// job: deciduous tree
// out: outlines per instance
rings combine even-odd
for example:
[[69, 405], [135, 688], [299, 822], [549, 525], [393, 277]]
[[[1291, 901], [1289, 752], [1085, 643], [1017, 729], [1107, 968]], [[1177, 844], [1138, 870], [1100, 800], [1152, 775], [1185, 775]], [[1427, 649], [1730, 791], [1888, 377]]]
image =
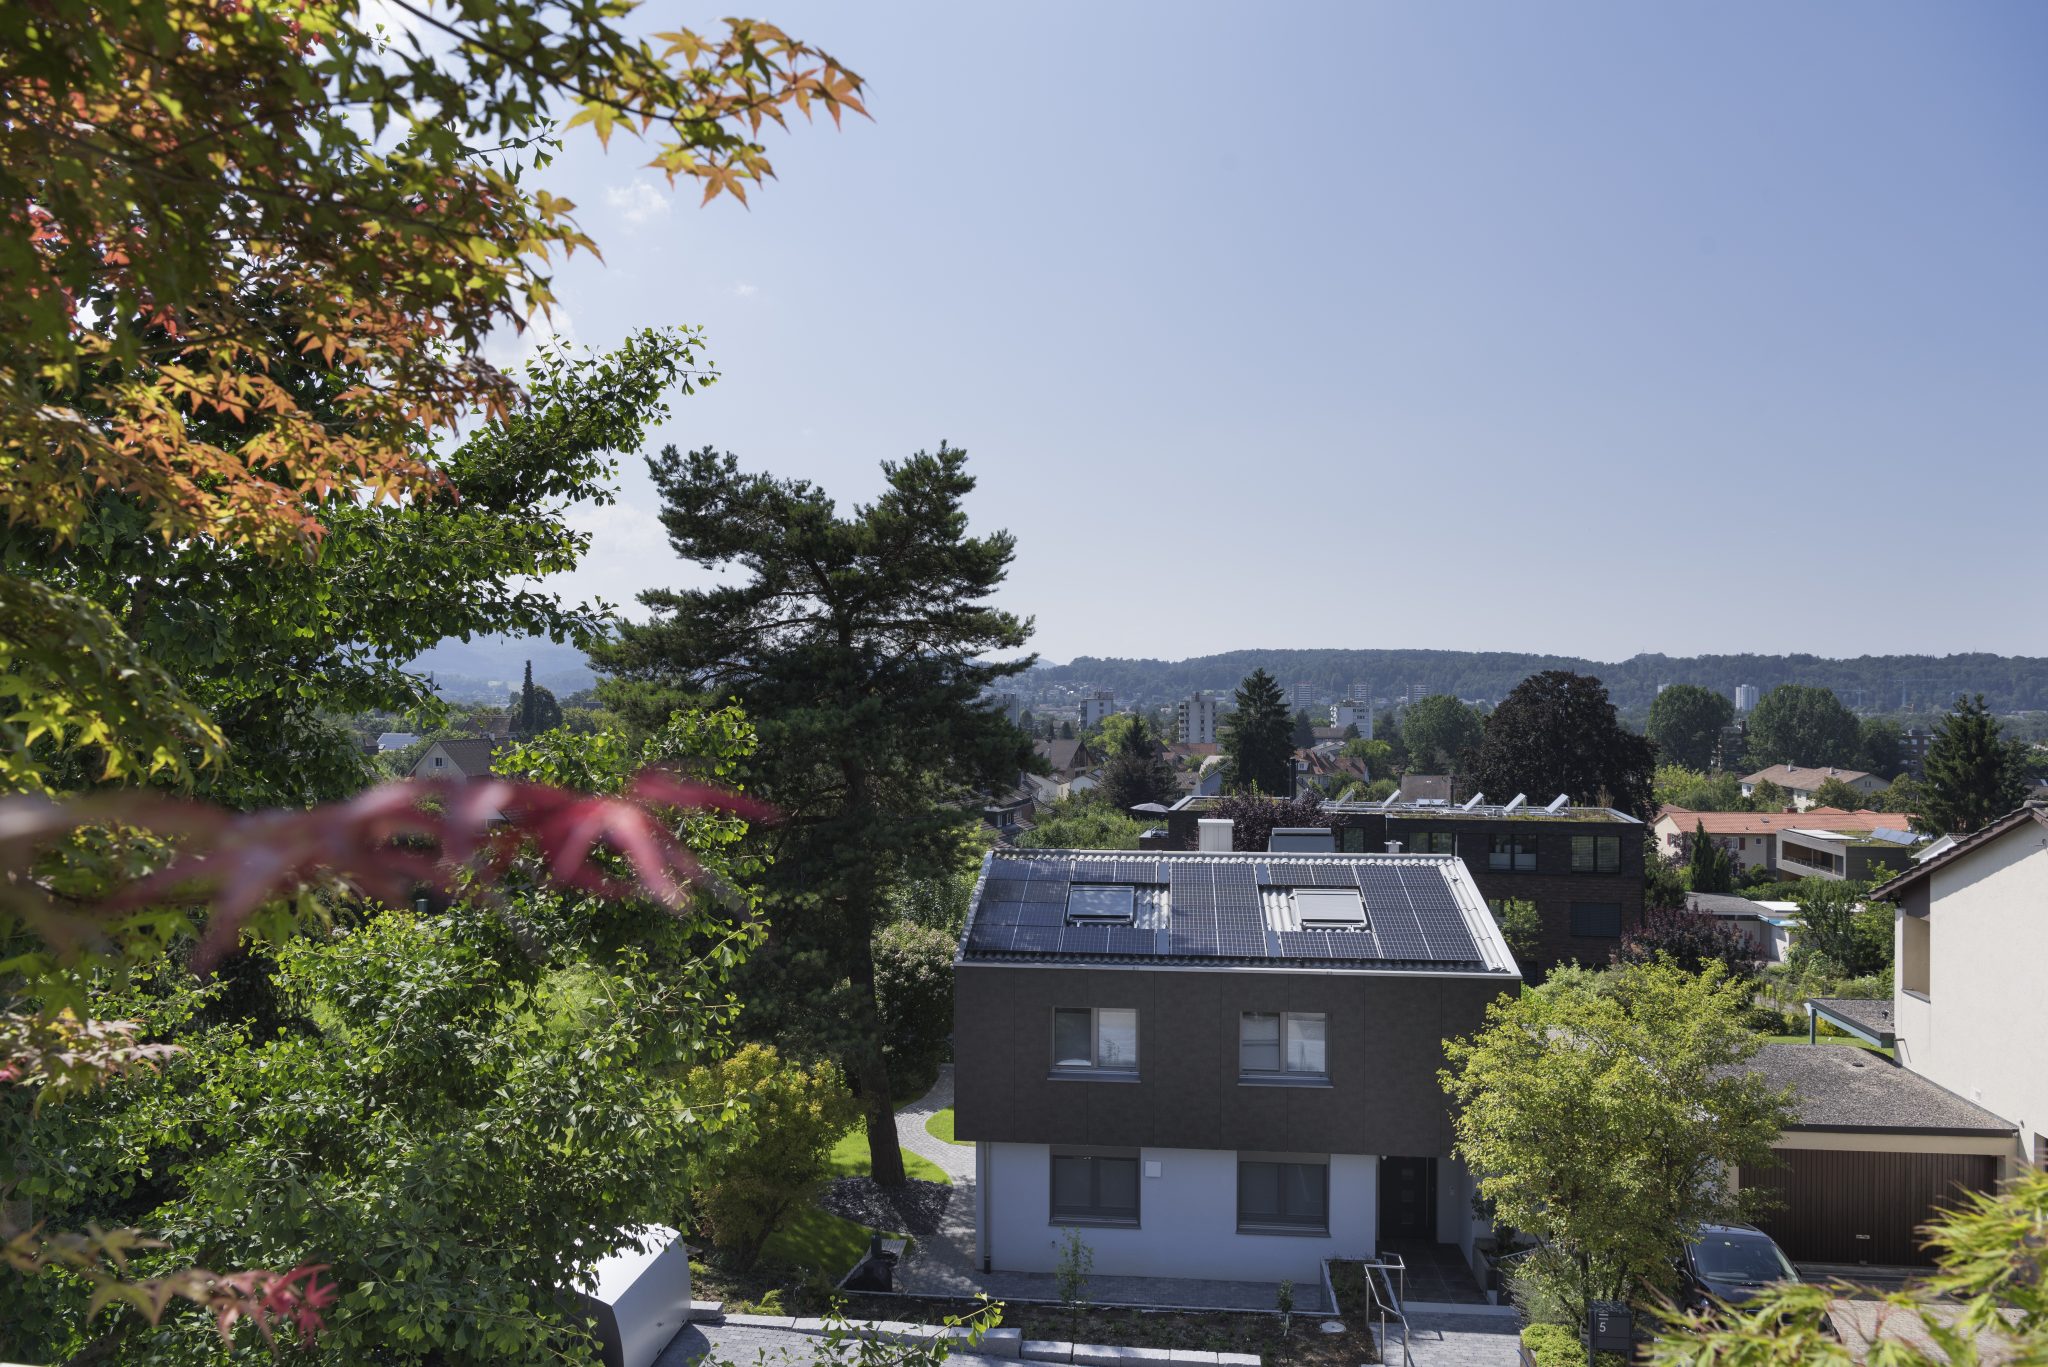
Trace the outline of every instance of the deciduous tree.
[[1729, 1176], [1744, 1163], [1762, 1161], [1788, 1116], [1785, 1101], [1744, 1065], [1761, 1046], [1742, 1019], [1749, 992], [1716, 964], [1694, 975], [1669, 963], [1623, 965], [1602, 974], [1560, 971], [1541, 990], [1498, 998], [1475, 1036], [1445, 1042], [1449, 1066], [1440, 1077], [1454, 1104], [1456, 1147], [1500, 1221], [1534, 1236], [1551, 1249], [1566, 1280], [1557, 1290], [1578, 1320], [1591, 1300], [1633, 1298], [1668, 1286], [1686, 1232], [1702, 1224], [1743, 1218], [1746, 1198], [1730, 1189]]
[[1712, 767], [1718, 753], [1722, 731], [1734, 721], [1733, 703], [1726, 695], [1697, 685], [1682, 683], [1671, 685], [1656, 694], [1649, 711], [1646, 734], [1659, 748], [1659, 758], [1702, 771]]
[[1408, 706], [1402, 715], [1401, 736], [1412, 763], [1420, 769], [1432, 772], [1450, 772], [1456, 770], [1462, 761], [1484, 738], [1484, 723], [1479, 713], [1456, 697], [1448, 694], [1436, 694], [1422, 698]]
[[1793, 764], [1808, 767], [1853, 767], [1860, 757], [1863, 739], [1859, 719], [1826, 688], [1785, 683], [1764, 694], [1748, 720], [1748, 764], [1755, 770], [1778, 764]]
[[1238, 851], [1265, 852], [1271, 833], [1277, 827], [1329, 827], [1332, 820], [1316, 796], [1281, 799], [1254, 793], [1237, 793], [1224, 796], [1211, 805], [1205, 816], [1232, 821], [1233, 848]]
[[1602, 802], [1645, 820], [1653, 813], [1653, 747], [1648, 740], [1623, 728], [1600, 680], [1566, 671], [1547, 671], [1525, 678], [1488, 717], [1471, 782], [1496, 800], [1506, 800], [1519, 791], [1540, 802], [1561, 791], [1582, 804]]
[[1853, 786], [1834, 776], [1829, 776], [1815, 787], [1811, 801], [1814, 807], [1830, 807], [1850, 811], [1862, 809], [1866, 804], [1865, 795]]
[[682, 559], [722, 577], [701, 587], [644, 593], [651, 621], [622, 627], [619, 640], [592, 653], [608, 677], [599, 692], [629, 716], [679, 696], [735, 697], [760, 727], [760, 749], [749, 770], [757, 791], [781, 812], [763, 885], [777, 937], [771, 954], [751, 965], [748, 987], [757, 1030], [814, 1031], [844, 1058], [866, 1116], [875, 1180], [903, 1184], [875, 983], [873, 940], [896, 887], [955, 867], [969, 801], [1032, 765], [1026, 738], [981, 699], [1000, 681], [1029, 667], [1032, 657], [997, 659], [1024, 646], [1031, 624], [989, 604], [1015, 553], [1007, 532], [970, 536], [963, 502], [974, 486], [963, 450], [942, 444], [937, 452], [884, 463], [881, 497], [843, 513], [816, 485], [742, 471], [734, 456], [669, 448], [649, 464], [671, 545]]

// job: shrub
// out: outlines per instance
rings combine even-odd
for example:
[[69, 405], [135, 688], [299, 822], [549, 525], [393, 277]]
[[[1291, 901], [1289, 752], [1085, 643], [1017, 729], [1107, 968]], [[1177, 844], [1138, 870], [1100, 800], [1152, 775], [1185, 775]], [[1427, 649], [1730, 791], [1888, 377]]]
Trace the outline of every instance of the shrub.
[[1562, 1325], [1551, 1323], [1535, 1323], [1522, 1330], [1522, 1342], [1539, 1367], [1584, 1367], [1585, 1351], [1576, 1332]]
[[1689, 972], [1700, 972], [1708, 963], [1720, 962], [1734, 978], [1753, 979], [1762, 966], [1762, 952], [1741, 932], [1711, 914], [1682, 908], [1662, 908], [1648, 912], [1642, 925], [1626, 933], [1615, 956], [1620, 963], [1642, 963], [1666, 956]]
[[1315, 796], [1284, 800], [1252, 794], [1233, 794], [1218, 799], [1204, 816], [1231, 820], [1233, 824], [1233, 848], [1240, 852], [1265, 852], [1272, 829], [1279, 827], [1330, 827], [1332, 818], [1323, 810], [1321, 799]]
[[1540, 944], [1542, 925], [1540, 912], [1535, 902], [1524, 899], [1506, 899], [1493, 906], [1494, 916], [1503, 938], [1516, 960], [1526, 966], [1535, 956]]
[[952, 1025], [954, 936], [936, 927], [896, 921], [877, 932], [873, 944], [876, 984], [884, 1033], [884, 1051], [893, 1076], [924, 1075], [944, 1058]]
[[686, 1082], [686, 1097], [692, 1109], [728, 1112], [734, 1122], [720, 1132], [720, 1145], [700, 1163], [692, 1199], [698, 1222], [722, 1252], [738, 1267], [752, 1267], [765, 1243], [795, 1210], [810, 1201], [829, 1173], [829, 1152], [857, 1118], [857, 1109], [835, 1066], [823, 1061], [808, 1068], [783, 1060], [773, 1047], [753, 1043], [715, 1066], [693, 1069]]

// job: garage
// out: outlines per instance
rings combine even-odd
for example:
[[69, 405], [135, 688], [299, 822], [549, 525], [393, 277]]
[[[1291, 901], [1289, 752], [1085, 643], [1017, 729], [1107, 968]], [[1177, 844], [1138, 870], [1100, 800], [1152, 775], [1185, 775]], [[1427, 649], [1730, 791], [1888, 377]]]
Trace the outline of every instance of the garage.
[[1781, 1148], [1776, 1165], [1741, 1169], [1741, 1187], [1768, 1192], [1767, 1207], [1754, 1221], [1796, 1262], [1913, 1266], [1930, 1264], [1932, 1259], [1920, 1246], [1916, 1231], [1940, 1209], [1955, 1205], [1962, 1191], [1994, 1191], [2001, 1160], [1986, 1154], [1871, 1152]]
[[1742, 1166], [1740, 1188], [1761, 1194], [1752, 1218], [1795, 1262], [1909, 1267], [1931, 1265], [1920, 1228], [1972, 1192], [1994, 1192], [2009, 1160], [2018, 1156], [2015, 1125], [1873, 1051], [1842, 1044], [1766, 1044], [1751, 1066], [1774, 1087], [1788, 1091], [1793, 1112], [1769, 1163]]

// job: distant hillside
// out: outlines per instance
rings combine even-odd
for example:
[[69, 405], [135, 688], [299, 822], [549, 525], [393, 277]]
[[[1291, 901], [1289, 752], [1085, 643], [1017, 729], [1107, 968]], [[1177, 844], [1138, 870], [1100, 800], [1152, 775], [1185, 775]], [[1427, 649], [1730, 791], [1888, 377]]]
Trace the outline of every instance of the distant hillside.
[[2048, 659], [1985, 654], [1870, 656], [1841, 660], [1804, 655], [1716, 655], [1684, 658], [1647, 654], [1611, 664], [1574, 657], [1497, 652], [1320, 649], [1314, 650], [1246, 650], [1179, 661], [1079, 657], [1065, 665], [1039, 667], [1018, 683], [1020, 693], [1053, 695], [1075, 686], [1114, 689], [1120, 702], [1146, 705], [1168, 702], [1197, 690], [1229, 691], [1256, 667], [1263, 667], [1287, 689], [1306, 681], [1317, 698], [1340, 699], [1354, 683], [1366, 684], [1376, 697], [1395, 697], [1410, 683], [1467, 698], [1500, 699], [1528, 674], [1563, 668], [1600, 677], [1623, 710], [1646, 709], [1661, 683], [1694, 683], [1732, 696], [1736, 684], [1753, 684], [1762, 692], [1786, 681], [1830, 688], [1850, 706], [1876, 712], [1945, 711], [1957, 694], [1982, 692], [1991, 706], [2001, 712], [2048, 709]]
[[542, 638], [481, 637], [471, 641], [446, 640], [413, 660], [412, 670], [432, 673], [441, 697], [458, 702], [500, 702], [521, 682], [526, 661], [531, 660], [536, 682], [560, 696], [593, 686], [595, 677], [582, 651], [571, 645], [558, 644]]

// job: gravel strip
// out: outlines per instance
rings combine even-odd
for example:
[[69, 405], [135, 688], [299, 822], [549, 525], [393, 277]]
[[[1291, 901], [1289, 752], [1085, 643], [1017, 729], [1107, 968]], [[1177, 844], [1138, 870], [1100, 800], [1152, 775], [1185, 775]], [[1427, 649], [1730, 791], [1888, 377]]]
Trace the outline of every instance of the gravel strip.
[[846, 1177], [832, 1180], [817, 1201], [826, 1211], [869, 1227], [902, 1232], [918, 1236], [928, 1236], [940, 1229], [953, 1189], [945, 1184], [913, 1179], [901, 1190], [884, 1189], [870, 1177]]

